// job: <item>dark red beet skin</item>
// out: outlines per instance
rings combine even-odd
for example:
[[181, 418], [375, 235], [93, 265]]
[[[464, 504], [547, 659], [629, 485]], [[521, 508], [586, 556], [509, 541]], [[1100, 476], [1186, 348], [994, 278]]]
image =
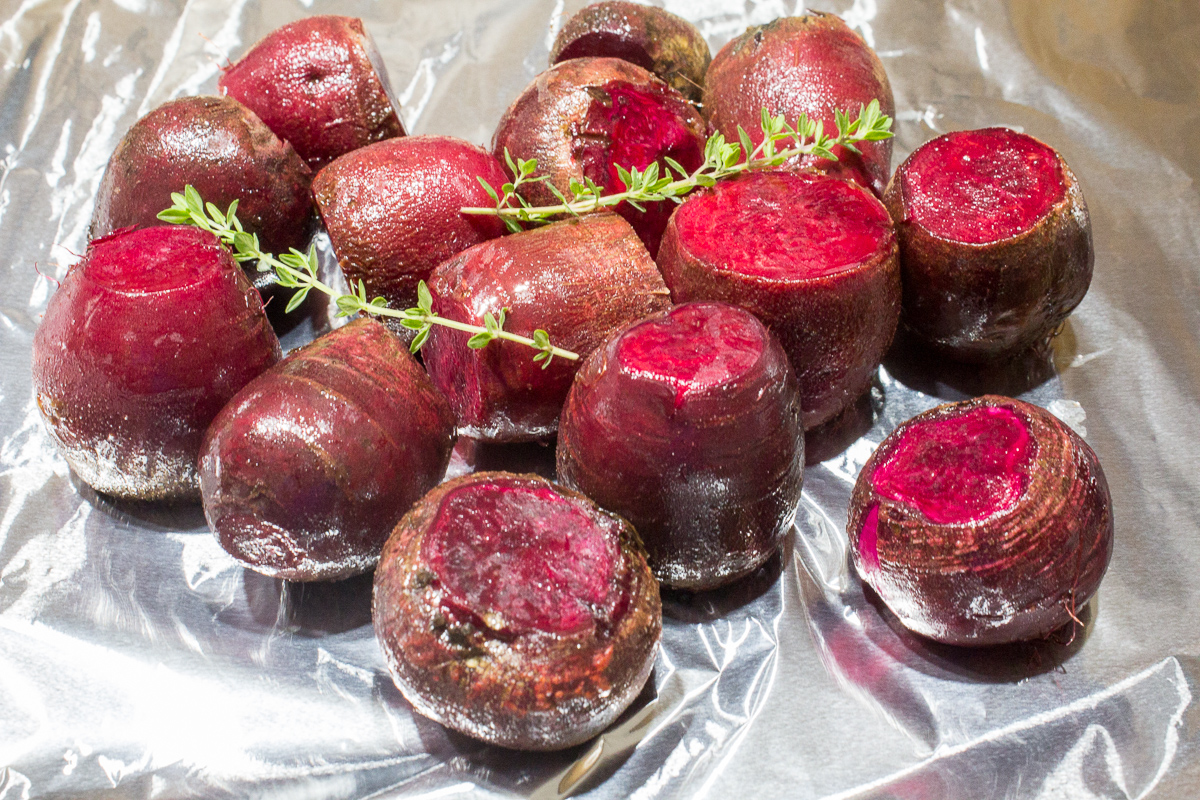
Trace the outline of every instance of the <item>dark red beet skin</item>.
[[[663, 157], [671, 157], [691, 172], [702, 164], [707, 130], [703, 119], [679, 93], [642, 68], [616, 58], [581, 58], [559, 63], [538, 77], [508, 109], [497, 127], [493, 142], [493, 155], [502, 160], [506, 149], [515, 158], [537, 158], [538, 174], [550, 176], [548, 182], [569, 196], [570, 181], [589, 178], [610, 193], [626, 188], [615, 167], [642, 169], [657, 161], [664, 170]], [[653, 257], [657, 252], [663, 229], [675, 205], [668, 202], [647, 205], [645, 213], [623, 203], [616, 210], [633, 225]], [[520, 193], [535, 206], [559, 203], [548, 186], [540, 182], [523, 185]]]
[[884, 200], [896, 223], [901, 255], [903, 298], [902, 323], [920, 340], [956, 360], [979, 362], [1007, 357], [1048, 339], [1087, 293], [1094, 260], [1089, 216], [1081, 189], [1061, 155], [1035, 138], [1003, 128], [948, 133], [919, 147], [896, 172]]
[[[877, 55], [842, 19], [832, 14], [810, 11], [801, 16], [780, 18], [764, 26], [751, 28], [724, 46], [713, 59], [705, 79], [704, 110], [712, 127], [736, 143], [740, 124], [756, 145], [762, 142], [761, 111], [765, 106], [772, 115], [783, 114], [792, 125], [802, 112], [824, 124], [825, 131], [835, 132], [835, 110], [846, 110], [852, 117], [872, 100], [879, 100], [883, 113], [894, 117], [894, 100], [888, 77]], [[858, 144], [861, 155], [836, 147], [837, 162], [808, 158], [801, 163], [859, 183], [881, 197], [890, 175], [892, 140]]]
[[804, 459], [799, 390], [787, 358], [775, 337], [749, 312], [722, 303], [691, 303], [652, 316], [618, 332], [590, 356], [576, 378], [563, 410], [558, 436], [557, 463], [559, 480], [633, 523], [640, 534], [656, 577], [672, 588], [711, 589], [754, 571], [777, 550], [792, 522], [800, 497]]
[[320, 14], [287, 24], [265, 36], [235, 64], [225, 70], [218, 83], [222, 94], [238, 99], [253, 111], [275, 134], [292, 145], [300, 156], [315, 170], [346, 153], [378, 141], [406, 134], [396, 109], [383, 60], [360, 19]]
[[675, 301], [716, 300], [740, 306], [756, 314], [779, 337], [797, 375], [804, 407], [804, 425], [807, 430], [827, 421], [854, 402], [867, 388], [894, 335], [900, 310], [900, 276], [894, 232], [886, 210], [874, 196], [852, 183], [826, 176], [796, 172], [758, 172], [721, 182], [711, 189], [689, 197], [670, 220], [657, 261]]
[[492, 744], [527, 750], [555, 750], [584, 742], [604, 729], [633, 701], [649, 676], [662, 626], [658, 589], [630, 524], [599, 509], [588, 499], [536, 476], [484, 472], [457, 478], [434, 489], [406, 515], [387, 541], [375, 577], [373, 612], [375, 630], [397, 686], [417, 711], [453, 729]]
[[[548, 331], [551, 343], [585, 357], [613, 331], [670, 305], [669, 294], [656, 267], [626, 221], [614, 214], [591, 214], [493, 240], [471, 248], [436, 268], [429, 281], [436, 312], [445, 318], [482, 326], [484, 314], [508, 309], [504, 330], [528, 337], [538, 328]], [[536, 351], [518, 343], [494, 341], [482, 350], [469, 349], [467, 334], [435, 325], [422, 352], [427, 371], [456, 412], [461, 433], [491, 441], [529, 441], [552, 436], [557, 428], [559, 413], [580, 363], [556, 357], [547, 369], [532, 359]]]
[[49, 304], [33, 344], [33, 380], [38, 406], [61, 453], [79, 477], [99, 492], [144, 500], [193, 498], [199, 495], [195, 463], [204, 431], [226, 402], [246, 383], [280, 359], [280, 345], [268, 323], [259, 296], [229, 254], [212, 235], [192, 227], [172, 226], [122, 232], [92, 242], [83, 260], [73, 266]]
[[465, 249], [505, 233], [504, 224], [496, 217], [463, 215], [460, 208], [495, 205], [476, 178], [481, 177], [498, 190], [508, 179], [501, 164], [480, 148], [452, 137], [418, 136], [390, 140], [365, 147], [343, 157], [319, 172], [313, 183], [313, 192], [341, 268], [353, 286], [362, 280], [370, 296], [383, 295], [394, 309], [415, 306], [418, 281], [427, 279], [435, 266]]
[[1034, 405], [1004, 397], [988, 396], [942, 406], [908, 420], [887, 437], [863, 467], [851, 498], [848, 529], [856, 570], [908, 629], [941, 642], [959, 645], [994, 645], [1043, 637], [1075, 618], [1101, 582], [1112, 552], [1113, 519], [1107, 483], [1094, 451], [1059, 419]]
[[221, 546], [246, 566], [269, 576], [299, 581], [340, 579], [372, 569], [389, 533], [410, 506], [443, 477], [454, 441], [453, 412], [400, 341], [378, 321], [361, 319], [311, 342], [247, 385], [226, 406], [209, 427], [201, 451], [199, 468], [205, 515]]

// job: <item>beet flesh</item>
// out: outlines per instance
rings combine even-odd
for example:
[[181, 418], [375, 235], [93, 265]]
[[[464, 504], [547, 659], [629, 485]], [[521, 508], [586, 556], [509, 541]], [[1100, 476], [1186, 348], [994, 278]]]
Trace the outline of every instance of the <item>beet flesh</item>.
[[[504, 330], [528, 337], [538, 328], [548, 331], [551, 343], [585, 357], [614, 330], [670, 305], [669, 293], [657, 269], [631, 227], [615, 214], [593, 214], [484, 242], [466, 250], [433, 270], [429, 283], [435, 312], [448, 319], [483, 326], [483, 314], [508, 308]], [[497, 340], [480, 351], [468, 348], [468, 334], [435, 325], [421, 354], [434, 384], [446, 395], [457, 416], [460, 433], [490, 441], [528, 441], [550, 437], [556, 431], [561, 408], [580, 363], [556, 357], [547, 368], [532, 359], [536, 352], [524, 345]]]
[[1003, 128], [948, 133], [919, 147], [896, 172], [884, 200], [897, 225], [904, 295], [901, 322], [916, 338], [943, 354], [966, 363], [1003, 359], [1050, 338], [1088, 291], [1094, 259], [1090, 220], [1082, 191], [1062, 156], [1038, 139]]
[[369, 296], [383, 295], [393, 309], [416, 306], [418, 281], [427, 280], [435, 266], [469, 247], [504, 234], [505, 226], [498, 217], [463, 215], [460, 208], [495, 205], [476, 178], [481, 176], [498, 191], [508, 179], [501, 165], [484, 150], [459, 139], [436, 136], [412, 136], [373, 144], [342, 157], [319, 172], [313, 183], [313, 192], [339, 263], [352, 287], [363, 281]]
[[[502, 160], [506, 149], [515, 158], [537, 158], [539, 174], [550, 176], [548, 182], [569, 197], [571, 180], [591, 179], [608, 194], [626, 189], [615, 167], [643, 169], [658, 161], [661, 174], [666, 174], [664, 158], [670, 157], [692, 172], [703, 163], [707, 129], [701, 116], [679, 93], [639, 66], [614, 58], [580, 58], [558, 64], [536, 78], [504, 114], [493, 138], [493, 155]], [[635, 229], [652, 255], [656, 255], [661, 235], [675, 204], [666, 201], [646, 205], [644, 213], [624, 203], [615, 208]], [[522, 185], [521, 194], [534, 206], [560, 203], [545, 182]]]
[[206, 519], [223, 548], [249, 568], [269, 576], [298, 581], [335, 580], [368, 571], [377, 563], [384, 541], [404, 513], [444, 476], [454, 441], [453, 412], [400, 341], [379, 322], [361, 318], [312, 342], [248, 384], [230, 401], [209, 427], [200, 453], [199, 472]]
[[794, 172], [755, 172], [727, 180], [688, 198], [671, 218], [657, 262], [675, 301], [714, 300], [741, 306], [758, 316], [779, 337], [796, 373], [803, 401], [805, 429], [811, 429], [833, 418], [865, 392], [894, 335], [900, 310], [900, 276], [894, 231], [886, 210], [874, 196], [852, 183], [823, 175]]
[[557, 453], [558, 479], [631, 522], [639, 532], [656, 578], [672, 588], [711, 589], [750, 573], [775, 553], [789, 530], [800, 497], [804, 459], [800, 396], [788, 358], [776, 339], [751, 313], [723, 303], [690, 303], [655, 315], [621, 330], [593, 352], [577, 376], [561, 415]]
[[856, 570], [905, 626], [916, 633], [947, 644], [984, 646], [1040, 638], [1073, 620], [1097, 589], [1112, 554], [1113, 519], [1107, 482], [1094, 451], [1061, 421], [1036, 406], [997, 395], [939, 406], [904, 423], [887, 437], [863, 467], [851, 498], [848, 529]]
[[536, 476], [484, 472], [461, 477], [438, 486], [414, 506], [387, 540], [375, 577], [373, 612], [375, 630], [397, 687], [417, 711], [453, 729], [492, 744], [527, 750], [555, 750], [581, 743], [603, 730], [633, 701], [649, 676], [662, 626], [659, 591], [629, 523], [603, 511], [586, 498]]
[[[835, 111], [842, 110], [853, 116], [873, 100], [878, 100], [883, 113], [894, 117], [894, 98], [886, 72], [874, 51], [838, 16], [810, 10], [801, 16], [780, 18], [763, 26], [751, 28], [725, 45], [714, 58], [705, 79], [704, 109], [711, 126], [733, 142], [738, 141], [738, 126], [742, 126], [756, 146], [762, 142], [761, 112], [764, 107], [773, 115], [782, 114], [793, 125], [801, 113], [823, 123], [826, 132], [836, 132]], [[857, 144], [861, 154], [835, 147], [836, 163], [810, 156], [797, 163], [855, 181], [881, 196], [891, 173], [892, 140]]]
[[382, 58], [360, 19], [341, 16], [321, 15], [298, 20], [269, 33], [235, 64], [224, 71], [219, 81], [221, 93], [237, 99], [251, 109], [278, 137], [290, 143], [312, 169], [317, 170], [335, 158], [373, 142], [405, 135]]
[[101, 493], [142, 500], [190, 499], [198, 496], [196, 461], [205, 428], [236, 391], [280, 359], [280, 344], [270, 327], [258, 295], [229, 254], [212, 235], [192, 227], [172, 226], [121, 232], [92, 242], [83, 260], [73, 266], [49, 304], [33, 344], [33, 379], [38, 407], [58, 448], [79, 478]]

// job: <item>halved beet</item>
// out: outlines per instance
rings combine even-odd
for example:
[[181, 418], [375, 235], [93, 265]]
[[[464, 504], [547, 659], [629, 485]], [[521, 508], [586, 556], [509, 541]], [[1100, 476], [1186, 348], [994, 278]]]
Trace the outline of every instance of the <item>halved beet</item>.
[[274, 30], [252, 47], [238, 62], [224, 70], [219, 82], [220, 92], [244, 103], [280, 138], [290, 143], [314, 171], [341, 155], [374, 142], [405, 135], [383, 61], [371, 37], [366, 33], [361, 19], [320, 14], [293, 22]]
[[204, 430], [226, 403], [243, 386], [280, 359], [280, 345], [267, 320], [258, 294], [215, 237], [194, 227], [172, 226], [122, 232], [90, 242], [84, 259], [72, 267], [48, 306], [33, 345], [33, 380], [38, 406], [58, 449], [79, 477], [99, 492], [144, 500], [193, 498], [199, 496], [196, 463]]
[[[840, 17], [810, 10], [801, 16], [779, 18], [764, 26], [754, 27], [725, 45], [714, 58], [706, 76], [703, 106], [710, 124], [730, 141], [737, 141], [739, 124], [757, 145], [762, 142], [761, 112], [764, 107], [773, 115], [783, 114], [792, 125], [802, 112], [823, 123], [826, 132], [835, 132], [835, 111], [844, 110], [853, 117], [861, 107], [877, 99], [884, 114], [894, 116], [894, 98], [887, 75], [877, 55]], [[799, 163], [855, 181], [881, 196], [890, 176], [892, 140], [859, 143], [861, 155], [835, 147], [836, 162], [810, 157]]]
[[687, 199], [669, 221], [658, 262], [675, 301], [716, 300], [744, 307], [757, 315], [779, 337], [797, 375], [804, 407], [804, 425], [808, 430], [828, 420], [853, 403], [867, 388], [894, 335], [900, 310], [900, 277], [895, 236], [887, 211], [872, 194], [855, 184], [823, 175], [794, 172], [758, 172], [735, 177]]
[[498, 190], [508, 179], [501, 164], [479, 147], [451, 137], [417, 136], [395, 139], [370, 145], [340, 158], [319, 172], [313, 183], [314, 194], [340, 266], [353, 287], [361, 279], [370, 295], [383, 295], [393, 308], [407, 308], [417, 304], [416, 287], [438, 264], [469, 247], [505, 233], [505, 227], [498, 217], [462, 215], [461, 207], [495, 205], [476, 178], [482, 177]]
[[[581, 58], [559, 63], [536, 78], [506, 111], [493, 138], [493, 155], [502, 160], [506, 148], [514, 158], [537, 158], [539, 174], [550, 176], [548, 182], [567, 195], [572, 180], [590, 179], [610, 193], [626, 188], [615, 167], [643, 169], [656, 161], [665, 170], [664, 158], [669, 156], [691, 172], [703, 163], [707, 129], [703, 119], [683, 96], [643, 68], [617, 58]], [[645, 213], [623, 203], [616, 210], [632, 224], [652, 255], [656, 254], [663, 229], [675, 205], [665, 202], [647, 205]], [[545, 182], [534, 182], [521, 187], [522, 196], [535, 205], [559, 203]]]
[[1101, 582], [1112, 552], [1113, 520], [1108, 486], [1094, 451], [1066, 425], [1039, 407], [1000, 396], [985, 397], [943, 405], [908, 420], [887, 437], [864, 466], [851, 497], [848, 528], [855, 566], [862, 577], [908, 629], [937, 641], [959, 645], [992, 645], [1043, 637], [1075, 618]]
[[700, 31], [689, 22], [660, 8], [615, 0], [607, 0], [583, 8], [566, 22], [554, 41], [550, 54], [550, 64], [583, 57], [612, 57], [628, 61], [653, 73], [693, 102], [700, 102], [705, 74], [711, 59], [710, 50]]
[[957, 360], [977, 362], [1007, 357], [1049, 338], [1086, 294], [1091, 279], [1094, 257], [1089, 216], [1082, 191], [1064, 160], [1054, 149], [1032, 137], [1000, 127], [944, 134], [919, 148], [896, 171], [884, 199], [898, 229], [904, 294], [901, 323], [923, 342]]
[[[583, 217], [496, 239], [472, 247], [435, 269], [429, 281], [435, 312], [446, 318], [482, 326], [484, 314], [506, 309], [505, 330], [528, 337], [538, 328], [548, 331], [551, 343], [585, 357], [613, 331], [670, 305], [669, 294], [657, 269], [631, 227], [614, 214], [590, 214]], [[461, 433], [491, 441], [528, 441], [552, 436], [557, 428], [559, 413], [580, 363], [556, 357], [547, 369], [533, 360], [534, 350], [520, 344], [496, 340], [480, 351], [468, 348], [468, 335], [435, 325], [422, 353], [428, 373], [455, 410]]]
[[361, 319], [315, 340], [245, 386], [211, 423], [202, 445], [199, 468], [205, 515], [220, 544], [247, 567], [270, 576], [300, 581], [341, 579], [372, 569], [389, 533], [414, 502], [443, 478], [454, 442], [454, 413], [401, 342], [378, 321]]
[[633, 523], [644, 542], [655, 577], [673, 588], [711, 589], [752, 572], [777, 550], [792, 522], [800, 497], [804, 459], [799, 392], [789, 361], [775, 337], [749, 312], [723, 303], [691, 303], [663, 312], [621, 330], [593, 352], [577, 376], [561, 415], [557, 451], [558, 479]]
[[457, 478], [434, 489], [406, 515], [387, 541], [375, 577], [373, 612], [375, 630], [397, 686], [417, 711], [453, 729], [492, 744], [527, 750], [554, 750], [582, 743], [604, 729], [635, 699], [650, 673], [662, 625], [659, 592], [630, 524], [603, 511], [586, 498], [536, 476], [484, 472]]

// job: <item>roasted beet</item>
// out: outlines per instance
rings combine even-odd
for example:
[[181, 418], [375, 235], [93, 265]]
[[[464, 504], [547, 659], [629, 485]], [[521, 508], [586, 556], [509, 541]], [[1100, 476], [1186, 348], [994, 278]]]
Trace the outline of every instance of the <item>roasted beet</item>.
[[806, 429], [824, 423], [856, 400], [867, 388], [894, 335], [900, 310], [900, 280], [894, 231], [886, 210], [874, 196], [853, 183], [822, 175], [793, 172], [761, 172], [739, 176], [689, 198], [672, 217], [657, 261], [676, 301], [717, 300], [744, 307], [757, 315], [780, 338], [800, 382]]
[[[670, 157], [691, 172], [702, 164], [707, 131], [703, 119], [679, 93], [642, 68], [616, 58], [582, 58], [560, 63], [538, 77], [507, 110], [498, 127], [493, 142], [493, 154], [502, 160], [506, 149], [515, 158], [537, 158], [539, 174], [548, 175], [550, 184], [568, 194], [571, 181], [588, 178], [610, 193], [626, 188], [615, 167], [643, 169], [656, 161], [665, 169], [664, 157]], [[666, 201], [647, 205], [644, 213], [624, 203], [616, 208], [632, 224], [653, 256], [674, 205]], [[547, 185], [539, 182], [524, 184], [521, 194], [534, 205], [559, 203]]]
[[557, 453], [558, 479], [633, 523], [645, 543], [654, 575], [674, 588], [710, 589], [752, 572], [777, 550], [792, 522], [800, 496], [804, 460], [799, 391], [787, 358], [775, 337], [749, 312], [721, 303], [694, 303], [676, 307], [623, 329], [591, 354], [577, 376], [561, 415]]
[[[877, 99], [884, 114], [894, 117], [894, 99], [887, 75], [877, 55], [842, 19], [832, 14], [810, 11], [801, 16], [781, 18], [761, 27], [754, 27], [725, 45], [714, 58], [705, 79], [704, 110], [712, 126], [730, 141], [738, 141], [738, 125], [745, 129], [756, 146], [762, 141], [761, 112], [764, 107], [773, 115], [783, 114], [792, 125], [801, 113], [824, 123], [825, 131], [835, 131], [835, 111], [844, 110], [853, 117], [861, 107]], [[809, 157], [801, 163], [857, 182], [881, 196], [890, 175], [892, 140], [859, 143], [861, 155], [836, 147], [837, 162]]]
[[586, 498], [533, 475], [478, 473], [444, 483], [425, 496], [404, 518], [387, 541], [375, 578], [373, 614], [376, 633], [397, 686], [417, 711], [449, 727], [492, 744], [527, 750], [552, 750], [579, 744], [603, 730], [635, 699], [650, 673], [662, 623], [658, 590], [632, 528], [623, 520], [600, 510]]
[[292, 580], [334, 580], [367, 571], [375, 565], [388, 534], [411, 505], [443, 478], [454, 441], [453, 412], [400, 341], [379, 322], [362, 318], [320, 338], [293, 354], [243, 388], [216, 417], [204, 438], [199, 467], [205, 514], [221, 545], [246, 566], [267, 575]]
[[884, 200], [896, 224], [901, 256], [903, 292], [902, 324], [920, 340], [958, 361], [980, 362], [1011, 356], [1035, 343], [1047, 341], [1085, 295], [1090, 283], [1094, 258], [1089, 216], [1081, 189], [1060, 154], [1035, 138], [1003, 128], [948, 133], [919, 147], [895, 173]]
[[628, 61], [653, 73], [694, 103], [701, 100], [705, 74], [711, 59], [710, 51], [700, 31], [689, 22], [660, 8], [615, 0], [608, 0], [585, 7], [567, 21], [557, 36], [551, 49], [550, 60], [552, 64], [580, 57], [613, 57]]
[[221, 92], [244, 103], [279, 137], [289, 143], [315, 171], [341, 155], [374, 142], [406, 134], [398, 115], [383, 60], [360, 19], [327, 15], [309, 17], [280, 27], [263, 38], [235, 64], [225, 70], [219, 82]]
[[[446, 318], [482, 326], [484, 314], [507, 308], [504, 330], [530, 337], [535, 329], [546, 329], [552, 343], [585, 357], [614, 330], [670, 305], [669, 293], [651, 259], [629, 224], [614, 214], [590, 214], [583, 217], [495, 239], [470, 248], [434, 270], [429, 285], [434, 297], [434, 311]], [[480, 351], [469, 348], [466, 334], [435, 325], [422, 353], [430, 375], [456, 412], [461, 432], [491, 441], [526, 441], [554, 435], [559, 414], [579, 363], [556, 357], [547, 369], [533, 359], [535, 351], [520, 344], [496, 340]]]
[[48, 306], [33, 343], [33, 380], [38, 406], [59, 449], [78, 476], [99, 492], [137, 499], [178, 499], [198, 496], [196, 461], [205, 428], [237, 390], [280, 359], [280, 346], [267, 321], [260, 299], [226, 249], [210, 234], [191, 227], [173, 226], [121, 232], [92, 242], [83, 260], [72, 267]]
[[476, 178], [481, 177], [498, 190], [508, 179], [501, 164], [480, 148], [451, 137], [415, 136], [377, 143], [343, 156], [319, 173], [313, 183], [314, 194], [341, 268], [353, 286], [362, 280], [370, 296], [383, 295], [393, 308], [407, 308], [417, 304], [416, 287], [440, 263], [470, 246], [504, 234], [505, 226], [497, 217], [463, 215], [461, 207], [495, 205]]
[[959, 645], [991, 645], [1042, 637], [1076, 617], [1100, 583], [1112, 551], [1113, 521], [1109, 492], [1102, 469], [1092, 449], [1055, 416], [1030, 404], [997, 395], [940, 406], [902, 424], [884, 440], [862, 469], [851, 499], [848, 528], [856, 569], [907, 628], [937, 641]]

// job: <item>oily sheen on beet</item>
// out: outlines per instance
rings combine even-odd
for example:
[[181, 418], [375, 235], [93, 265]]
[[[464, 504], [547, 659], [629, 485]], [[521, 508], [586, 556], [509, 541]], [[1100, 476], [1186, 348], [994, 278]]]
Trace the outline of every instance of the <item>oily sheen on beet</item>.
[[1096, 455], [1069, 427], [1041, 408], [1010, 398], [988, 396], [940, 406], [905, 422], [887, 437], [863, 467], [851, 498], [848, 531], [856, 570], [906, 627], [939, 642], [960, 645], [993, 645], [1043, 637], [1075, 618], [1099, 586], [1112, 553], [1113, 519], [1108, 486]]
[[492, 744], [526, 750], [554, 750], [582, 743], [604, 729], [634, 700], [650, 674], [662, 623], [658, 590], [630, 524], [599, 509], [587, 498], [532, 475], [477, 473], [446, 482], [429, 493], [404, 518], [387, 541], [375, 577], [373, 612], [375, 631], [397, 686], [417, 711], [453, 729]]
[[660, 581], [673, 588], [711, 589], [754, 571], [776, 551], [790, 527], [800, 497], [804, 460], [799, 391], [785, 352], [768, 330], [750, 312], [722, 303], [690, 303], [654, 315], [620, 331], [592, 353], [576, 377], [560, 420], [557, 454], [558, 479], [633, 523], [645, 544], [652, 569]]

